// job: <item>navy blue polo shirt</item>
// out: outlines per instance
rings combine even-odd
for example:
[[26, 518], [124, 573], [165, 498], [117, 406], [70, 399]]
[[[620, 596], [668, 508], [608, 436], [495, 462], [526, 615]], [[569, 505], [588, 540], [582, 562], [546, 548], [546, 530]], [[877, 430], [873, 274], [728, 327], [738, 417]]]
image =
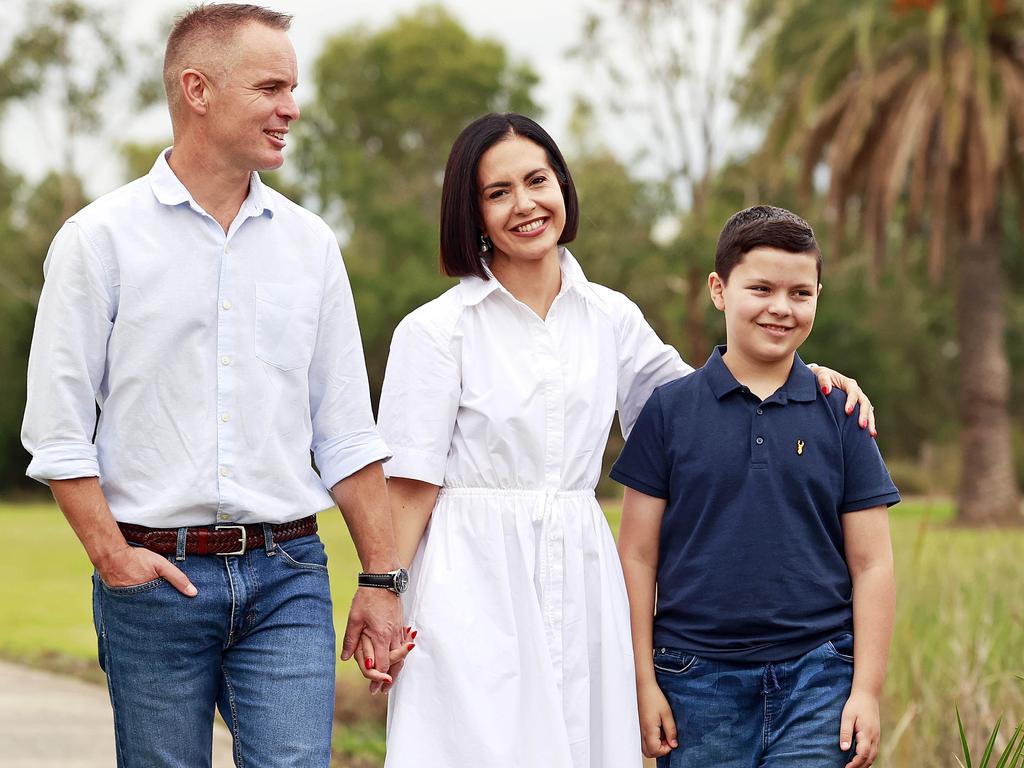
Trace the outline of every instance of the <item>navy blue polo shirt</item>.
[[701, 370], [657, 388], [646, 403], [610, 475], [613, 479], [645, 494], [668, 500], [660, 531], [654, 643], [702, 656], [761, 662], [796, 657], [852, 628], [852, 587], [845, 554], [840, 515], [900, 501], [874, 440], [858, 426], [859, 414], [845, 416], [845, 394], [835, 389], [828, 397], [821, 393], [814, 374], [796, 355], [787, 383], [763, 402], [735, 379], [722, 359], [725, 347], [718, 347]]

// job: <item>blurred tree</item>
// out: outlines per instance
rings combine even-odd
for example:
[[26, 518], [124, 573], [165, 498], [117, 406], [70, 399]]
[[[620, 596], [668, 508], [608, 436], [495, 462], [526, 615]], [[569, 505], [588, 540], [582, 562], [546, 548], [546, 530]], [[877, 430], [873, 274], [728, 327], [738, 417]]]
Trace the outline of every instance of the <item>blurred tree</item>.
[[801, 159], [804, 187], [809, 189], [822, 161], [830, 173], [828, 198], [836, 216], [837, 239], [844, 237], [848, 207], [855, 202], [863, 231], [875, 255], [872, 277], [876, 281], [887, 251], [891, 222], [902, 219], [907, 232], [926, 231], [929, 239], [928, 267], [933, 284], [942, 278], [948, 242], [956, 255], [955, 272], [962, 460], [957, 516], [964, 523], [1021, 523], [1020, 502], [1014, 467], [1009, 408], [1010, 372], [1006, 348], [1006, 278], [1002, 261], [1002, 208], [1015, 198], [1008, 191], [1023, 189], [1024, 107], [1024, 15], [1019, 3], [973, 0], [869, 1], [852, 8], [840, 0], [750, 0], [747, 33], [756, 51], [742, 94], [747, 114], [771, 117], [762, 155], [766, 169], [777, 168], [794, 156]]
[[62, 193], [60, 221], [75, 213], [78, 178], [75, 168], [76, 144], [81, 135], [98, 129], [103, 113], [103, 97], [107, 95], [113, 81], [125, 68], [124, 52], [109, 16], [76, 0], [52, 0], [30, 6], [28, 25], [16, 35], [0, 62], [0, 103], [11, 100], [28, 101], [38, 97], [58, 104], [62, 127], [60, 176]]
[[[665, 216], [674, 220], [661, 239], [675, 256], [670, 274], [680, 275], [669, 283], [683, 299], [685, 333], [679, 340], [679, 350], [699, 366], [707, 358], [711, 345], [705, 286], [717, 233], [724, 221], [713, 218], [708, 204], [712, 185], [726, 149], [721, 130], [731, 109], [728, 92], [744, 60], [738, 47], [742, 4], [741, 0], [609, 0], [604, 11], [589, 14], [584, 23], [583, 40], [573, 53], [588, 65], [588, 99], [601, 99], [598, 107], [606, 117], [623, 118], [640, 114], [654, 136], [649, 151], [641, 152], [636, 164], [645, 166], [669, 193]], [[630, 44], [620, 44], [624, 36]]]
[[315, 65], [316, 94], [296, 125], [298, 165], [319, 207], [348, 237], [344, 250], [357, 304], [374, 397], [381, 383], [392, 330], [407, 312], [434, 297], [450, 285], [438, 272], [438, 227], [440, 187], [448, 150], [460, 130], [474, 118], [489, 111], [538, 112], [529, 94], [538, 77], [528, 68], [512, 64], [500, 43], [473, 38], [440, 7], [430, 5], [375, 32], [359, 27], [330, 38]]

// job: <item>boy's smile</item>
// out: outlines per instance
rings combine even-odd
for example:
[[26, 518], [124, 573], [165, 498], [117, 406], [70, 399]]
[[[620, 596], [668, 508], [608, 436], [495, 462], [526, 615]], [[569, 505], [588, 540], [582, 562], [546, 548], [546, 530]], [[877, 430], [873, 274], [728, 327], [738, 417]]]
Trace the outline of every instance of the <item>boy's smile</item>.
[[726, 314], [727, 354], [745, 367], [784, 364], [787, 374], [793, 354], [810, 333], [815, 316], [817, 297], [820, 290], [815, 253], [792, 253], [772, 248], [758, 247], [745, 254], [741, 262], [734, 267], [725, 284], [715, 272], [708, 279], [714, 305]]

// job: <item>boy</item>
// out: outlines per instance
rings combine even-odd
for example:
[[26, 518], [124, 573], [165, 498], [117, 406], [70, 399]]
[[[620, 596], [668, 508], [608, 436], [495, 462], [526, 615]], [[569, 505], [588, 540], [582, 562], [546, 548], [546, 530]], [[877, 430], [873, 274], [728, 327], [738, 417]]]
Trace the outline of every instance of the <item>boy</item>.
[[629, 595], [644, 754], [658, 759], [658, 768], [867, 768], [877, 756], [879, 732], [878, 700], [884, 677], [894, 610], [894, 578], [886, 508], [900, 500], [872, 438], [844, 415], [841, 397], [819, 392], [814, 375], [795, 352], [811, 331], [820, 287], [821, 254], [810, 225], [780, 207], [756, 206], [732, 215], [720, 235], [709, 286], [714, 306], [725, 314], [727, 346], [717, 348], [701, 370], [654, 390], [610, 475], [626, 486], [619, 547]]

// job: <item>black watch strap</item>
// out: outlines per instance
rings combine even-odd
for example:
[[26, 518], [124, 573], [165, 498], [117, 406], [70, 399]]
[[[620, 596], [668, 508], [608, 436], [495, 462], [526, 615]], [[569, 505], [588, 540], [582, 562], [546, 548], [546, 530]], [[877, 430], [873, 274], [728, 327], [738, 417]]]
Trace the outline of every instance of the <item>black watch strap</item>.
[[359, 573], [358, 578], [358, 586], [363, 587], [370, 587], [391, 589], [394, 585], [394, 578], [392, 574], [388, 573]]

